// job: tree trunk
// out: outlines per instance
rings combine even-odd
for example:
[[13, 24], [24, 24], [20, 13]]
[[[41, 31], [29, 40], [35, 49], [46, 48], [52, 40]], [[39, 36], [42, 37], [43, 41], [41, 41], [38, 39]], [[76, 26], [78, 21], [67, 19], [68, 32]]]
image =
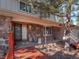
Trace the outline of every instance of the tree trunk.
[[65, 34], [64, 32], [65, 36], [65, 47], [64, 48], [69, 51], [70, 49], [70, 36], [71, 30], [70, 25], [71, 27], [70, 20], [70, 13], [68, 13], [67, 15], [66, 13], [67, 21], [65, 24]]

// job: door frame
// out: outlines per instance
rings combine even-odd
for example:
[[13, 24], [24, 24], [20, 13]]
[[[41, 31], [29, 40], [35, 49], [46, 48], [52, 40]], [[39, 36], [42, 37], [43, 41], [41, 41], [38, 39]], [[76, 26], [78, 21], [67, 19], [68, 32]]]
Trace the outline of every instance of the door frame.
[[[13, 30], [14, 40], [14, 44], [16, 41], [20, 41], [21, 40], [22, 42], [22, 24], [18, 23], [13, 23], [12, 28], [13, 26]], [[15, 29], [16, 31], [15, 27], [19, 25], [21, 29], [21, 33], [20, 31], [21, 35], [20, 33], [21, 38], [20, 39], [16, 39], [15, 36]]]

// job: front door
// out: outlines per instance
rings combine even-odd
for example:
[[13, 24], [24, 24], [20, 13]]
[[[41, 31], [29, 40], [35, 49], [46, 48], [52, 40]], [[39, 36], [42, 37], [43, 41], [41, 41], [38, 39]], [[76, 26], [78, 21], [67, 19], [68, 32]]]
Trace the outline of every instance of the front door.
[[14, 39], [15, 43], [18, 41], [22, 41], [22, 24], [19, 24], [15, 23], [14, 26]]

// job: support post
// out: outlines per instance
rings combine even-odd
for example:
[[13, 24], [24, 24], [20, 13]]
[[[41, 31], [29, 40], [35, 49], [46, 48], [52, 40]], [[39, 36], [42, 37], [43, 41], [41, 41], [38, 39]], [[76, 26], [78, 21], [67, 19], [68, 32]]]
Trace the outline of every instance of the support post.
[[44, 42], [45, 40], [45, 45], [44, 46], [46, 47], [47, 40], [46, 35], [47, 37], [46, 30], [46, 25], [44, 28], [44, 40], [45, 38]]

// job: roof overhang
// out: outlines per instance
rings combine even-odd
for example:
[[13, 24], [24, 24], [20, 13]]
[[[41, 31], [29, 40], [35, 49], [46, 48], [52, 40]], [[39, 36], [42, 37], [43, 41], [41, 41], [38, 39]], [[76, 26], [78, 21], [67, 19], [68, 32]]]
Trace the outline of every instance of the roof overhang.
[[30, 23], [36, 24], [49, 27], [54, 27], [52, 26], [57, 27], [62, 27], [58, 25], [60, 24], [55, 22], [54, 22], [50, 20], [48, 20], [44, 18], [40, 19], [40, 18], [29, 15], [18, 12], [14, 11], [4, 10], [0, 10], [0, 15], [8, 16], [13, 17], [12, 21], [15, 22]]

